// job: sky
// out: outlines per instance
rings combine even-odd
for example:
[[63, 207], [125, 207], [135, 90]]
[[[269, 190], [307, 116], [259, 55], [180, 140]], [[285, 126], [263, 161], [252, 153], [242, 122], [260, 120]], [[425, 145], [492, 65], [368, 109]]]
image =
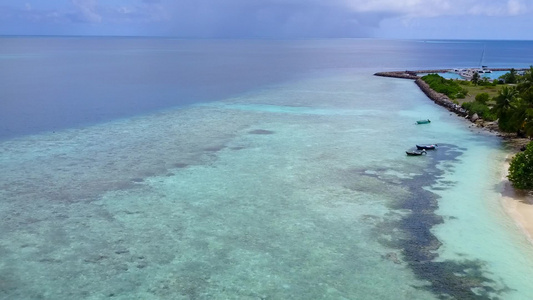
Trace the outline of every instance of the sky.
[[184, 38], [385, 38], [410, 39], [496, 39], [533, 40], [533, 0], [0, 0], [0, 35], [86, 35], [109, 36], [168, 36]]

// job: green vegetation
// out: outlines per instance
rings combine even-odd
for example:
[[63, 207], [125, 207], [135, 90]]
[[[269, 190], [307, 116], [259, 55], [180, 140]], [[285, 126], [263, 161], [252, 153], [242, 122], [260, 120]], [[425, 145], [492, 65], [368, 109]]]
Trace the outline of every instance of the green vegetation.
[[486, 105], [487, 103], [490, 99], [490, 95], [488, 93], [484, 92], [483, 93], [477, 94], [475, 97], [475, 101]]
[[460, 84], [453, 80], [448, 80], [442, 77], [437, 74], [429, 74], [421, 78], [431, 87], [431, 88], [437, 92], [442, 93], [446, 95], [451, 99], [461, 98], [465, 98], [468, 91], [462, 87]]
[[[481, 118], [488, 121], [498, 120], [499, 129], [505, 132], [516, 132], [518, 136], [524, 136], [533, 137], [533, 66], [522, 75], [519, 75], [515, 69], [511, 69], [511, 71], [500, 77], [505, 84], [498, 84], [498, 80], [490, 81], [486, 78], [480, 79], [479, 75], [475, 75], [471, 81], [458, 80], [448, 80], [436, 74], [431, 74], [421, 77], [433, 90], [445, 94], [456, 103], [459, 103], [471, 115], [476, 114]], [[461, 99], [459, 102], [455, 99]]]
[[480, 77], [479, 72], [478, 74], [477, 72], [473, 74], [471, 81], [474, 85], [478, 85], [479, 81], [480, 81]]
[[[517, 83], [514, 85], [504, 86], [495, 98], [495, 103], [493, 110], [499, 119], [499, 127], [502, 131], [511, 132], [516, 132], [518, 136], [527, 136], [531, 138], [533, 135], [533, 65], [521, 76], [512, 71], [502, 76], [507, 83], [511, 81]], [[514, 187], [521, 189], [533, 189], [533, 142], [530, 142], [525, 151], [517, 154], [512, 160], [510, 164], [509, 173], [508, 177]]]
[[533, 142], [530, 142], [527, 146], [525, 151], [518, 153], [513, 159], [510, 164], [509, 173], [508, 177], [513, 186], [519, 189], [533, 189]]
[[[492, 82], [485, 78], [481, 79], [476, 72], [471, 81], [445, 79], [437, 74], [430, 74], [421, 78], [433, 89], [448, 96], [454, 103], [459, 104], [467, 111], [470, 116], [476, 114], [481, 118], [488, 121], [498, 120], [500, 131], [515, 133], [520, 137], [533, 137], [533, 65], [520, 76], [517, 71], [512, 69], [498, 80]], [[521, 189], [533, 189], [533, 142], [530, 142], [525, 151], [517, 154], [511, 162], [508, 177], [514, 187]]]
[[517, 72], [513, 67], [509, 72], [499, 77], [501, 79], [507, 84], [513, 84], [517, 83]]
[[475, 101], [471, 102], [464, 102], [462, 105], [463, 108], [469, 112], [467, 113], [471, 116], [475, 114], [476, 114], [481, 118], [488, 121], [494, 121], [498, 118], [497, 117], [488, 105], [482, 102]]
[[429, 84], [432, 89], [438, 92], [445, 94], [455, 103], [460, 104], [473, 101], [476, 95], [481, 93], [485, 93], [489, 94], [489, 98], [491, 99], [496, 96], [501, 86], [497, 84], [497, 79], [493, 83], [486, 78], [478, 80], [477, 85], [470, 81], [460, 80], [446, 79], [436, 74], [430, 74], [423, 77], [422, 78], [425, 82]]
[[475, 97], [480, 94], [485, 93], [489, 95], [489, 99], [488, 103], [496, 96], [497, 96], [499, 91], [502, 87], [502, 85], [475, 85], [472, 83], [468, 81], [462, 81], [463, 82], [462, 84], [467, 91], [468, 89], [468, 93], [466, 97], [463, 102], [470, 101], [475, 101]]
[[493, 109], [499, 120], [499, 126], [502, 131], [509, 132], [516, 132], [518, 136], [524, 136], [533, 137], [533, 66], [528, 69], [523, 76], [516, 75], [516, 85], [505, 86], [499, 91], [498, 95], [494, 98], [495, 102]]
[[[491, 101], [491, 94], [496, 94], [496, 92], [489, 93], [485, 91], [487, 88], [480, 89], [479, 86], [474, 86], [474, 79], [471, 84], [467, 81], [466, 85], [470, 88], [467, 88], [470, 101], [463, 102], [461, 106], [467, 111], [470, 116], [477, 114], [481, 118], [488, 121], [494, 121], [497, 119], [497, 115], [494, 113], [489, 105], [489, 101]], [[474, 91], [478, 91], [474, 96], [472, 95]], [[478, 80], [477, 83], [481, 83], [484, 81]]]
[[[487, 78], [486, 77], [480, 78], [478, 73], [474, 73], [471, 83], [477, 86], [495, 86], [498, 84], [498, 80], [495, 80], [491, 81]], [[478, 79], [476, 80], [475, 81], [476, 75]]]

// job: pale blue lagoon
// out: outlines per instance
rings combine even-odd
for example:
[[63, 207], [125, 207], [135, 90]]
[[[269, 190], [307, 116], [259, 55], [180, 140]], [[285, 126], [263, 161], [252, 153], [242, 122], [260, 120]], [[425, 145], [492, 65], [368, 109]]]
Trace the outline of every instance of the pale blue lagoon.
[[[533, 294], [533, 247], [501, 205], [502, 165], [510, 151], [498, 137], [470, 128], [470, 124], [429, 101], [412, 81], [372, 76], [377, 71], [476, 67], [483, 49], [487, 66], [525, 68], [533, 63], [533, 42], [509, 41], [458, 41], [320, 40], [283, 41], [201, 40], [121, 38], [1, 38], [0, 57], [0, 235], [0, 299], [529, 299]], [[407, 157], [404, 152], [419, 143], [438, 143], [439, 149], [421, 157]], [[415, 125], [415, 120], [430, 118], [430, 125]]]
[[[486, 78], [492, 81], [493, 80], [497, 79], [501, 76], [509, 72], [507, 71], [493, 71], [490, 73], [484, 73], [479, 75], [483, 78]], [[465, 79], [459, 73], [453, 72], [446, 72], [444, 73], [437, 73], [442, 77], [448, 79]], [[428, 74], [429, 73], [419, 73], [418, 76], [424, 76]]]

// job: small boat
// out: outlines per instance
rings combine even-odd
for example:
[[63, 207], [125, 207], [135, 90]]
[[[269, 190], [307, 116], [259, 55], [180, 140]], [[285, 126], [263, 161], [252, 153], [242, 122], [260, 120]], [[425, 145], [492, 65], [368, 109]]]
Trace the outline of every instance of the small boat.
[[432, 122], [428, 119], [424, 120], [419, 120], [415, 122], [418, 124], [428, 124]]
[[425, 154], [427, 154], [426, 150], [415, 150], [411, 151], [406, 151], [406, 154], [409, 156], [419, 156]]
[[434, 150], [439, 146], [436, 144], [430, 144], [428, 145], [416, 145], [417, 149], [420, 150]]

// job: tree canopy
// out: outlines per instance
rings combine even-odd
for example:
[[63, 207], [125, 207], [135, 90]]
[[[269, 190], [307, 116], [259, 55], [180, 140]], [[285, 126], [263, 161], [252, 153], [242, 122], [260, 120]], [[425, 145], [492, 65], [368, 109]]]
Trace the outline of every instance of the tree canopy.
[[471, 80], [473, 84], [477, 85], [480, 79], [480, 77], [479, 73], [475, 72], [473, 75]]
[[509, 173], [508, 177], [510, 181], [515, 188], [522, 189], [533, 189], [533, 142], [530, 142], [527, 146], [525, 151], [516, 154], [512, 160], [510, 164]]
[[[518, 135], [533, 137], [533, 65], [521, 76], [515, 74], [516, 86], [504, 87], [495, 98], [496, 104], [493, 109], [499, 119], [499, 126], [502, 130], [510, 132], [516, 131]], [[512, 160], [510, 164], [509, 173], [508, 177], [514, 187], [521, 189], [533, 189], [533, 142], [530, 142], [524, 151], [517, 154]]]
[[[491, 110], [495, 113], [499, 120], [499, 126], [502, 131], [511, 132], [515, 132], [519, 135], [526, 136], [533, 136], [533, 65], [522, 75], [513, 75], [517, 84], [516, 86], [505, 86], [500, 90], [498, 95], [494, 99], [496, 103]], [[512, 74], [511, 72], [506, 74]]]
[[517, 83], [517, 72], [513, 67], [509, 72], [499, 77], [499, 78], [504, 80], [504, 82], [508, 84], [512, 84]]
[[437, 92], [442, 93], [446, 95], [452, 99], [460, 98], [464, 98], [467, 93], [467, 91], [456, 82], [452, 80], [448, 80], [437, 74], [429, 74], [422, 77], [422, 79], [429, 85], [431, 89], [435, 90]]

